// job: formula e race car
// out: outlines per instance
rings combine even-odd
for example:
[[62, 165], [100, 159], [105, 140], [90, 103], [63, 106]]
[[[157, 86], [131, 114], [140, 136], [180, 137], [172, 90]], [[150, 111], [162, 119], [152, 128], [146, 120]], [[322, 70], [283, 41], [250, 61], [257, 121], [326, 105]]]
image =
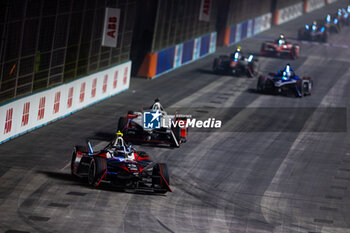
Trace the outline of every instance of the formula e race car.
[[257, 89], [258, 92], [266, 93], [279, 94], [294, 92], [298, 97], [302, 97], [305, 95], [311, 95], [313, 84], [313, 80], [309, 77], [305, 77], [301, 78], [295, 75], [294, 71], [292, 69], [288, 63], [283, 71], [279, 70], [276, 74], [272, 73], [266, 76], [261, 76], [258, 78]]
[[338, 17], [333, 17], [329, 14], [327, 14], [325, 21], [320, 20], [318, 23], [319, 25], [323, 25], [325, 27], [327, 32], [332, 33], [337, 33], [341, 32], [342, 25], [342, 21], [339, 20]]
[[350, 23], [350, 18], [349, 16], [350, 8], [348, 5], [347, 9], [341, 8], [343, 9], [338, 9], [337, 13], [335, 17], [336, 18], [337, 18], [342, 26], [346, 25], [347, 27]]
[[223, 55], [219, 56], [219, 57], [214, 59], [213, 66], [213, 71], [216, 73], [225, 73], [232, 74], [238, 76], [240, 76], [245, 75], [249, 77], [253, 77], [257, 76], [258, 72], [258, 64], [257, 66], [258, 59], [254, 58], [255, 57], [251, 54], [247, 57], [246, 57], [242, 55], [240, 47], [238, 47], [236, 51], [229, 56]]
[[166, 164], [153, 162], [149, 158], [149, 157], [145, 152], [137, 151], [130, 145], [128, 146], [124, 141], [122, 137], [122, 133], [118, 132], [116, 138], [103, 149], [97, 152], [93, 151], [91, 143], [89, 141], [87, 146], [75, 146], [72, 156], [71, 165], [71, 171], [72, 175], [82, 178], [87, 177], [88, 183], [93, 187], [98, 187], [101, 183], [108, 184], [114, 187], [125, 189], [132, 189], [138, 191], [152, 191], [158, 193], [165, 193], [172, 190], [169, 185], [169, 172]]
[[286, 41], [284, 36], [282, 33], [277, 40], [264, 42], [261, 47], [261, 55], [271, 56], [282, 57], [287, 57], [295, 59], [298, 57], [299, 53], [300, 46], [297, 44], [293, 44], [289, 42]]
[[[164, 109], [157, 98], [153, 105], [148, 109], [144, 110], [143, 108], [141, 112], [135, 112], [129, 111], [126, 117], [119, 117], [118, 128], [124, 135], [124, 139], [127, 141], [137, 143], [141, 143], [162, 144], [169, 145], [172, 147], [179, 147], [181, 144], [186, 142], [188, 130], [186, 126], [187, 118], [178, 116], [178, 114], [174, 115], [168, 115], [164, 110]], [[147, 117], [149, 121], [147, 123]]]
[[315, 20], [314, 23], [311, 25], [306, 24], [304, 28], [299, 29], [298, 34], [298, 40], [318, 41], [321, 42], [327, 42], [329, 33], [325, 26], [320, 26]]

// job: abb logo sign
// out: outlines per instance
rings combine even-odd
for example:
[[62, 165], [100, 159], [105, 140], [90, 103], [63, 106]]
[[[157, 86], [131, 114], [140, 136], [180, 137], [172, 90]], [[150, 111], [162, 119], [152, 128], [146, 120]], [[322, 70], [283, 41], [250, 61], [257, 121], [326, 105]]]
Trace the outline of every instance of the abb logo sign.
[[113, 88], [114, 90], [117, 86], [118, 76], [118, 70], [116, 71], [115, 72], [113, 84]]
[[53, 114], [55, 114], [59, 111], [60, 99], [61, 92], [57, 92], [56, 94], [55, 92], [55, 98], [54, 103]]
[[13, 108], [11, 108], [7, 110], [6, 115], [5, 126], [4, 130], [4, 134], [6, 134], [10, 132], [12, 127], [12, 120], [13, 112]]
[[112, 47], [116, 47], [117, 43], [117, 38], [119, 26], [120, 13], [120, 9], [116, 8], [106, 8], [105, 15], [104, 23], [104, 27], [102, 41], [102, 46]]
[[85, 89], [86, 83], [85, 82], [81, 84], [80, 93], [79, 99], [81, 103], [82, 102], [84, 101], [85, 93]]
[[200, 12], [199, 19], [200, 21], [204, 21], [209, 22], [210, 20], [211, 1], [212, 0], [201, 0]]
[[103, 86], [102, 92], [105, 93], [107, 89], [107, 85], [108, 77], [107, 73], [104, 77]]
[[93, 99], [95, 97], [96, 93], [97, 78], [96, 77], [93, 81], [92, 85], [91, 96]]
[[72, 105], [73, 96], [73, 92], [74, 88], [72, 86], [69, 90], [68, 94], [67, 107], [68, 108], [70, 108]]
[[116, 36], [115, 33], [116, 35], [117, 23], [117, 17], [109, 17], [108, 20], [108, 30], [107, 35], [113, 38], [117, 37]]
[[127, 82], [128, 74], [128, 68], [127, 66], [124, 70], [123, 82], [124, 86]]
[[39, 105], [38, 115], [37, 119], [40, 120], [44, 118], [45, 108], [45, 102], [46, 98], [45, 97], [41, 97], [43, 98], [40, 98]]
[[27, 125], [29, 120], [29, 116], [30, 102], [26, 102], [23, 107], [22, 121], [21, 126], [25, 126]]

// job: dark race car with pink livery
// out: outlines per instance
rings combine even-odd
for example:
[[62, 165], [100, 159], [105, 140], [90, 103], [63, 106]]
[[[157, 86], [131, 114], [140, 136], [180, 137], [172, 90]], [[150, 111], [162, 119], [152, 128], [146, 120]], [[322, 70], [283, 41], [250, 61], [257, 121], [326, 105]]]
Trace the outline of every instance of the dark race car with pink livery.
[[286, 41], [285, 37], [282, 33], [277, 40], [271, 41], [267, 41], [262, 44], [260, 54], [263, 56], [282, 57], [295, 59], [299, 56], [300, 47], [298, 44], [294, 44], [287, 41]]

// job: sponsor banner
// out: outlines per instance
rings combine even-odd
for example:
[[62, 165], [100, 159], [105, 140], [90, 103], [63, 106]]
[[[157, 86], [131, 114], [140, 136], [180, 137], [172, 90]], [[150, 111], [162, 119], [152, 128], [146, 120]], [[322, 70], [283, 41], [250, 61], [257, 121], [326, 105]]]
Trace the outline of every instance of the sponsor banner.
[[228, 36], [228, 44], [224, 44], [227, 45], [231, 45], [240, 41], [246, 38], [252, 37], [252, 36], [269, 29], [271, 28], [272, 13], [268, 13], [266, 14], [265, 14], [250, 20], [242, 22], [228, 28], [230, 30], [226, 30], [229, 35]]
[[200, 21], [204, 21], [209, 22], [210, 20], [210, 15], [212, 0], [201, 0], [200, 10], [199, 19]]
[[193, 55], [193, 59], [196, 60], [200, 57], [200, 44], [201, 40], [200, 38], [196, 38], [195, 40], [194, 38], [194, 46]]
[[300, 16], [303, 14], [303, 2], [300, 2], [300, 3], [287, 7], [278, 10], [278, 13], [277, 24], [281, 24], [287, 22]]
[[331, 4], [337, 1], [338, 0], [325, 0], [326, 2], [326, 4]]
[[240, 40], [241, 42], [241, 23], [240, 23], [236, 25], [236, 32], [235, 43], [239, 42]]
[[254, 19], [254, 30], [253, 34], [255, 35], [259, 33], [267, 30], [271, 28], [272, 13], [268, 13]]
[[102, 41], [102, 46], [112, 47], [116, 47], [117, 43], [118, 31], [119, 27], [120, 15], [120, 9], [116, 8], [106, 8], [105, 13], [104, 25]]
[[306, 12], [310, 12], [317, 9], [321, 8], [326, 5], [324, 0], [308, 0], [305, 2], [306, 6]]
[[182, 60], [182, 55], [183, 45], [181, 44], [179, 44], [175, 46], [174, 64], [173, 67], [176, 68], [180, 66], [181, 66]]
[[212, 32], [210, 36], [210, 40], [209, 53], [214, 53], [216, 49], [216, 36], [217, 36], [216, 32]]
[[118, 93], [129, 88], [131, 63], [129, 62], [104, 70], [65, 84], [13, 101], [0, 107], [0, 143], [53, 121], [66, 116], [89, 105]]
[[[155, 65], [157, 71], [155, 76], [151, 77], [152, 78], [158, 77], [158, 76], [168, 72], [183, 65], [193, 61], [199, 59], [204, 56], [209, 54], [215, 52], [216, 46], [216, 32], [211, 32], [213, 33], [203, 35], [192, 40], [189, 40], [175, 46], [164, 49], [156, 53], [158, 57], [157, 61]], [[167, 59], [163, 59], [165, 51], [168, 51], [166, 58]], [[163, 62], [163, 60], [170, 61], [168, 62]]]
[[251, 37], [253, 34], [254, 26], [253, 22], [254, 24], [254, 20], [249, 20], [248, 22], [247, 37]]

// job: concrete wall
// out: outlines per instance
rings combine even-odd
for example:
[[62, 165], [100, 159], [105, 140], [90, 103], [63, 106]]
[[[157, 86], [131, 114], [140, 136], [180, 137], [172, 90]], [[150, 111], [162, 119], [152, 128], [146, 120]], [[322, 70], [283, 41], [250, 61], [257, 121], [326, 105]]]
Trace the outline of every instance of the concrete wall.
[[62, 118], [90, 105], [128, 89], [130, 81], [130, 77], [131, 61], [113, 67], [70, 82], [58, 86], [8, 103], [0, 107], [0, 144], [8, 140], [47, 124], [60, 118]]
[[271, 22], [272, 14], [270, 13], [266, 13], [266, 14], [259, 16], [258, 17], [241, 22], [229, 27], [227, 27], [223, 30], [222, 31], [219, 37], [219, 44], [222, 45], [228, 46], [238, 42], [242, 40], [243, 39], [248, 38], [259, 33], [268, 29], [271, 27]]
[[216, 32], [213, 32], [184, 42], [159, 51], [147, 54], [147, 55], [139, 71], [138, 76], [150, 78], [154, 78], [166, 73], [181, 66], [201, 58], [216, 51]]

